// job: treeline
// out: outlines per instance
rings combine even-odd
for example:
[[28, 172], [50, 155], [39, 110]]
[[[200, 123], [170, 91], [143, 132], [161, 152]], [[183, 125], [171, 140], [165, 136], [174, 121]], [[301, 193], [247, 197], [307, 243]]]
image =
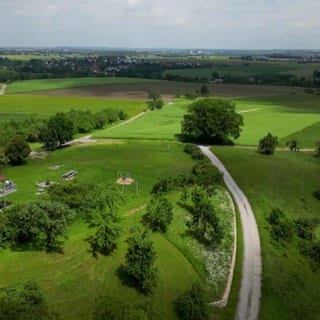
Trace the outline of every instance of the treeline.
[[93, 114], [91, 111], [71, 110], [67, 112], [59, 112], [52, 116], [47, 120], [40, 119], [34, 116], [21, 121], [13, 119], [0, 123], [0, 130], [2, 134], [0, 136], [0, 167], [6, 165], [8, 162], [14, 165], [22, 164], [24, 159], [30, 154], [30, 149], [27, 143], [37, 142], [41, 142], [48, 151], [62, 145], [66, 142], [72, 140], [74, 135], [80, 133], [89, 133], [96, 129], [102, 129], [107, 125], [117, 121], [126, 119], [128, 115], [123, 110], [119, 110], [112, 108], [108, 108]]

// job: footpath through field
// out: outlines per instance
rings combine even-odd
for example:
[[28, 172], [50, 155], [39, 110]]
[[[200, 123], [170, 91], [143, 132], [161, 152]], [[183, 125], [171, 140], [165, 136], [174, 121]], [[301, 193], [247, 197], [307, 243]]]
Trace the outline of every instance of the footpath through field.
[[7, 84], [3, 84], [0, 89], [0, 96], [5, 94], [7, 86]]
[[247, 198], [238, 186], [222, 163], [210, 150], [208, 146], [199, 146], [201, 150], [210, 160], [223, 174], [225, 183], [235, 199], [240, 214], [243, 232], [244, 242], [244, 252], [242, 270], [242, 275], [240, 292], [236, 314], [236, 320], [257, 320], [259, 315], [259, 310], [261, 291], [261, 272], [262, 266], [260, 240], [258, 229], [256, 222], [255, 217]]

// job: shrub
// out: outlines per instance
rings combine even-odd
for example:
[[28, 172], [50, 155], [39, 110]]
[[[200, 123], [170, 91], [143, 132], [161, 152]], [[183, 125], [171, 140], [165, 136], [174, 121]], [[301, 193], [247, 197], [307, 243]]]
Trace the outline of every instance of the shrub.
[[29, 155], [31, 151], [29, 145], [21, 135], [15, 135], [10, 141], [8, 145], [5, 150], [5, 154], [8, 159], [10, 164], [15, 165], [19, 165], [23, 164], [25, 160]]
[[270, 133], [269, 132], [266, 136], [259, 140], [258, 152], [265, 155], [272, 155], [274, 152], [276, 147], [279, 143], [278, 141], [278, 137], [274, 136]]
[[193, 159], [198, 160], [202, 160], [206, 157], [204, 155], [198, 147], [197, 145], [191, 143], [187, 143], [186, 145], [185, 143], [184, 151], [189, 154], [190, 154]]

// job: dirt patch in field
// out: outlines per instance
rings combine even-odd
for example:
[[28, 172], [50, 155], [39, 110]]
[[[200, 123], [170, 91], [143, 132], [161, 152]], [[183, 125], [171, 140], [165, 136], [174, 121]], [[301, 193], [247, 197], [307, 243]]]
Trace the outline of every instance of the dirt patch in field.
[[[124, 84], [113, 84], [89, 86], [64, 89], [37, 91], [23, 94], [35, 95], [56, 96], [71, 96], [90, 97], [114, 99], [135, 100], [147, 100], [147, 91], [150, 89], [158, 89], [163, 95], [164, 102], [170, 102], [175, 94], [183, 94], [191, 90], [200, 89], [201, 83], [175, 82], [162, 81], [164, 82], [148, 83]], [[277, 95], [291, 94], [292, 92], [299, 93], [303, 93], [302, 89], [282, 86], [247, 85], [225, 84], [206, 84], [209, 89], [211, 95], [230, 97], [247, 97]]]
[[129, 216], [140, 211], [144, 210], [147, 206], [146, 204], [144, 205], [142, 205], [142, 206], [131, 210], [127, 212], [124, 216]]

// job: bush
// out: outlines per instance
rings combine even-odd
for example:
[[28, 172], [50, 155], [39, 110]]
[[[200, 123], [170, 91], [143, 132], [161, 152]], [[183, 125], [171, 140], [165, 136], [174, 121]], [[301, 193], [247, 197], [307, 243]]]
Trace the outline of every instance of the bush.
[[19, 165], [23, 164], [25, 160], [29, 155], [31, 151], [29, 145], [21, 135], [15, 135], [10, 141], [8, 145], [5, 150], [5, 154], [8, 159], [9, 159], [9, 163], [13, 165]]
[[218, 168], [211, 164], [211, 162], [207, 161], [200, 161], [193, 167], [192, 172], [194, 176], [194, 178], [197, 184], [206, 188], [213, 186], [221, 185], [223, 182], [223, 175], [219, 170]]
[[190, 154], [193, 159], [198, 160], [202, 160], [206, 157], [204, 155], [198, 147], [197, 145], [191, 143], [187, 143], [186, 145], [185, 143], [184, 151], [189, 154]]
[[193, 283], [191, 288], [179, 296], [175, 303], [175, 310], [177, 315], [180, 320], [203, 320], [208, 319], [209, 315], [208, 300], [205, 291], [201, 285], [197, 283]]
[[279, 143], [278, 141], [278, 137], [274, 136], [270, 133], [269, 132], [266, 136], [259, 140], [258, 152], [265, 155], [272, 155], [274, 152], [276, 147]]

